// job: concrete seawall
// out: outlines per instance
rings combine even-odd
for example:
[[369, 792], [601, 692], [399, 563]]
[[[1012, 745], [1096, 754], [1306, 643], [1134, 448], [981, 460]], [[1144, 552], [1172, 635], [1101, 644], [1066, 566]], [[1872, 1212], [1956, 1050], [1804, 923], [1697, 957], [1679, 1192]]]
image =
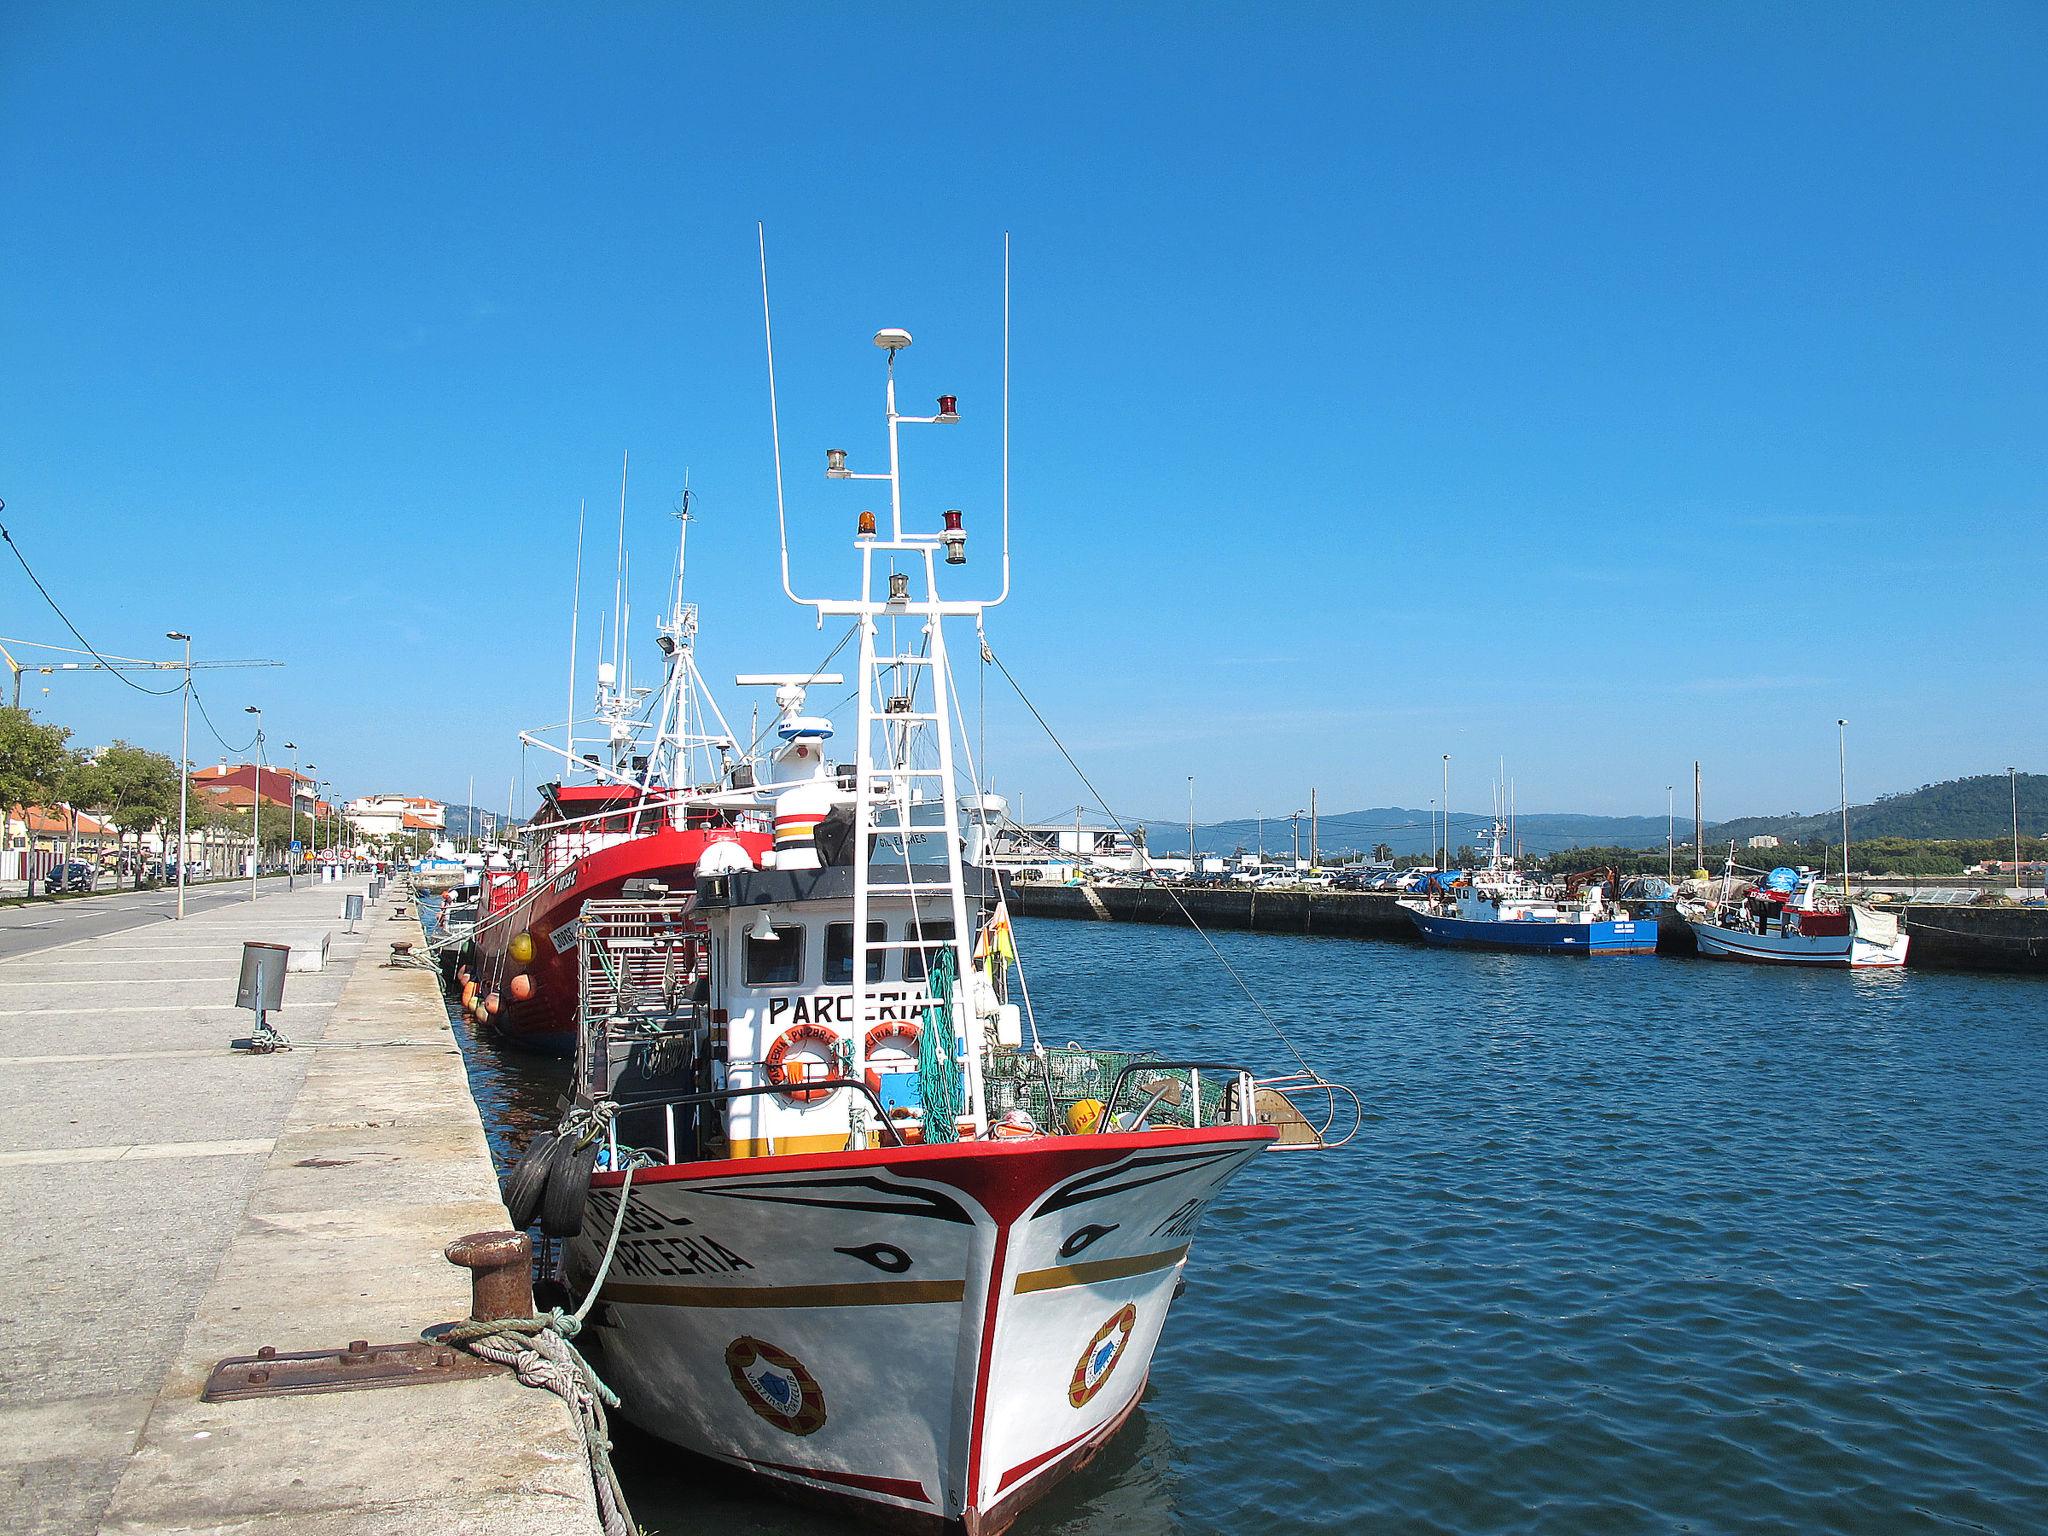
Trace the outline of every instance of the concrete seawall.
[[[0, 963], [0, 1002], [11, 1026], [0, 1071], [0, 1207], [13, 1231], [3, 1309], [26, 1367], [0, 1383], [0, 1457], [12, 1484], [10, 1529], [42, 1533], [321, 1533], [517, 1530], [543, 1536], [595, 1536], [598, 1520], [579, 1433], [559, 1399], [520, 1386], [509, 1374], [399, 1388], [203, 1403], [199, 1394], [215, 1361], [269, 1344], [284, 1352], [403, 1341], [468, 1311], [468, 1278], [441, 1257], [452, 1236], [507, 1224], [477, 1112], [431, 971], [380, 966], [392, 925], [370, 920], [349, 936], [339, 916], [344, 887], [328, 886], [196, 914]], [[243, 939], [316, 947], [321, 933], [332, 942], [325, 971], [290, 974], [277, 1024], [298, 1048], [260, 1057], [229, 1050], [251, 1019], [231, 1006]]]
[[[1023, 884], [1006, 887], [1012, 911], [1023, 916], [1186, 926], [1188, 915], [1204, 927], [1420, 942], [1391, 894], [1371, 892], [1199, 889], [1177, 892], [1147, 887], [1081, 887]], [[1904, 926], [1913, 936], [1908, 959], [1912, 967], [2048, 974], [2048, 909], [1908, 906], [1902, 909]]]

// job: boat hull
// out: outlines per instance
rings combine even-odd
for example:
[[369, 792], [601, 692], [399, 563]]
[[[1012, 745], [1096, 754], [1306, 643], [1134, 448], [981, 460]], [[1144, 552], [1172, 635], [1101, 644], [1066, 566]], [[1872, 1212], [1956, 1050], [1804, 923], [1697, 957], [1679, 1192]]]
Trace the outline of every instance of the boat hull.
[[1490, 921], [1441, 916], [1399, 903], [1424, 941], [1435, 945], [1515, 951], [1596, 955], [1638, 955], [1654, 953], [1658, 945], [1658, 923], [1651, 919], [1608, 920], [1587, 922]]
[[1694, 919], [1688, 921], [1701, 956], [1813, 968], [1896, 969], [1905, 965], [1910, 936], [1901, 934], [1887, 944], [1856, 933], [1809, 935], [1794, 932], [1761, 934]]
[[[618, 1251], [591, 1318], [626, 1416], [655, 1436], [773, 1481], [801, 1498], [832, 1500], [881, 1525], [991, 1536], [1108, 1442], [1137, 1405], [1201, 1215], [1212, 1197], [1276, 1136], [1272, 1128], [1230, 1126], [727, 1160], [636, 1173]], [[566, 1265], [571, 1292], [586, 1293], [618, 1210], [618, 1175], [600, 1175]]]

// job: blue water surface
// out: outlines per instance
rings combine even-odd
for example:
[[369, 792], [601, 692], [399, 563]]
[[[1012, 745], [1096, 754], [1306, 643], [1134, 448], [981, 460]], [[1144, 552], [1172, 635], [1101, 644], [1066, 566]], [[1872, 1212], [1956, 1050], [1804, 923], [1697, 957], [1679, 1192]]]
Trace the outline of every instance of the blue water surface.
[[[1020, 1522], [1019, 1536], [1237, 1532], [2024, 1532], [2048, 1529], [2048, 996], [2040, 980], [1930, 973], [1822, 974], [1683, 959], [1486, 955], [1353, 940], [1224, 933], [1212, 940], [1310, 1064], [1358, 1088], [1368, 1111], [1358, 1138], [1340, 1151], [1267, 1154], [1209, 1210], [1141, 1412], [1109, 1451]], [[1044, 1037], [1292, 1067], [1289, 1051], [1196, 935], [1185, 930], [1033, 920], [1017, 926]], [[673, 1536], [804, 1536], [842, 1528], [628, 1435], [622, 1448], [637, 1512]], [[480, 1093], [511, 1124], [551, 1106], [559, 1068], [497, 1063], [473, 1046]]]

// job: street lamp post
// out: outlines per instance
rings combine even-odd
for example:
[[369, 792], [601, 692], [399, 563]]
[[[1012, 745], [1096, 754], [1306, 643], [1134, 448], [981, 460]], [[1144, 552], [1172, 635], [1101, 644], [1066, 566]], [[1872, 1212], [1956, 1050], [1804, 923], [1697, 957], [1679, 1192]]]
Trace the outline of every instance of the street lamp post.
[[177, 899], [176, 919], [181, 921], [185, 917], [189, 786], [189, 722], [192, 680], [190, 635], [182, 632], [166, 632], [166, 638], [184, 642], [185, 648], [185, 681], [181, 691], [183, 696], [181, 725], [179, 835], [176, 859]]
[[1199, 873], [1199, 862], [1195, 845], [1195, 778], [1190, 774], [1187, 778], [1188, 790], [1188, 823], [1190, 878]]
[[1675, 884], [1675, 785], [1667, 785], [1667, 881]]
[[1843, 900], [1846, 906], [1850, 898], [1849, 867], [1850, 854], [1849, 829], [1846, 794], [1846, 719], [1838, 719], [1838, 788], [1841, 810], [1841, 818], [1844, 852], [1842, 868]]
[[257, 901], [261, 862], [260, 826], [261, 788], [261, 773], [264, 737], [262, 727], [262, 710], [255, 706], [245, 706], [245, 713], [256, 716], [257, 724], [254, 741], [255, 755], [252, 801], [251, 901]]
[[[296, 808], [299, 777], [298, 750], [295, 742], [288, 741], [282, 745], [292, 753], [292, 766], [288, 783], [288, 816], [286, 866], [287, 870], [288, 891], [295, 889], [295, 869], [290, 845], [298, 841], [297, 814]], [[258, 777], [260, 793], [260, 766]]]
[[2016, 767], [2009, 766], [2007, 770], [2011, 794], [2013, 857], [2015, 869], [2015, 884], [2023, 901], [2025, 885], [2020, 858], [2020, 842], [2017, 803]]
[[309, 762], [304, 765], [304, 771], [308, 778], [313, 805], [309, 814], [310, 831], [312, 838], [311, 856], [308, 862], [310, 867], [317, 871], [318, 866], [319, 838], [318, 818], [319, 798], [316, 774], [319, 766], [315, 763]]
[[1448, 790], [1448, 767], [1451, 754], [1445, 753], [1442, 758], [1443, 768], [1443, 856], [1439, 868], [1448, 872], [1450, 865], [1450, 833], [1449, 828], [1450, 810]]

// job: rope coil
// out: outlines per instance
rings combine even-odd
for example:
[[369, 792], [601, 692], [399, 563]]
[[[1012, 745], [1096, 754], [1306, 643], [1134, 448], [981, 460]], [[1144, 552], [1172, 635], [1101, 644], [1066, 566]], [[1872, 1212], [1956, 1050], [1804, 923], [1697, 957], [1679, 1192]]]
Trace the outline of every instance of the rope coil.
[[561, 1398], [575, 1418], [584, 1440], [604, 1536], [641, 1536], [613, 1463], [606, 1409], [620, 1407], [620, 1400], [572, 1343], [596, 1303], [615, 1256], [629, 1200], [634, 1168], [626, 1167], [608, 1243], [582, 1303], [572, 1314], [555, 1307], [531, 1317], [462, 1321], [440, 1332], [423, 1332], [425, 1341], [444, 1344], [512, 1369], [522, 1385], [544, 1389]]

